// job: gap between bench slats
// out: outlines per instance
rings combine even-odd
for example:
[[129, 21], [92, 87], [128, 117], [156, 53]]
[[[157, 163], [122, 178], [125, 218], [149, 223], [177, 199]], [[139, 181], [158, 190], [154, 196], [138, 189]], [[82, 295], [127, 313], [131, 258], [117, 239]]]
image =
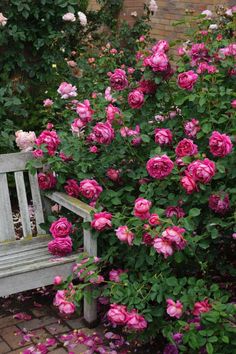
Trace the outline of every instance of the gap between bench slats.
[[39, 187], [38, 182], [37, 173], [34, 175], [33, 175], [29, 173], [29, 178], [31, 190], [32, 197], [35, 214], [36, 224], [37, 228], [37, 232], [41, 234], [45, 234], [45, 232], [44, 230], [40, 228], [40, 224], [43, 223], [44, 223], [44, 219], [42, 203]]

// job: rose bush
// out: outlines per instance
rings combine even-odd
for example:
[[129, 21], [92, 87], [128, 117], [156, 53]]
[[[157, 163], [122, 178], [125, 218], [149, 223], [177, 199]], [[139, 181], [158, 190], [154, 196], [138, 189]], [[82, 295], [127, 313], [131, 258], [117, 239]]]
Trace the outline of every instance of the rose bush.
[[[175, 64], [170, 60], [169, 45], [166, 41], [159, 41], [151, 49], [145, 49], [141, 41], [136, 58], [136, 64], [131, 71], [125, 64], [115, 68], [115, 58], [107, 74], [94, 81], [93, 91], [82, 99], [54, 97], [55, 106], [49, 116], [49, 123], [53, 115], [55, 127], [43, 132], [36, 141], [36, 149], [40, 148], [44, 155], [39, 159], [54, 171], [38, 177], [43, 189], [51, 189], [57, 180], [56, 188], [84, 201], [97, 208], [90, 223], [85, 223], [83, 228], [90, 228], [98, 241], [100, 260], [81, 256], [73, 270], [73, 275], [78, 281], [73, 285], [71, 278], [58, 287], [65, 289], [70, 302], [78, 306], [83, 295], [88, 296], [84, 289], [86, 284], [94, 284], [94, 296], [107, 306], [106, 321], [125, 330], [128, 337], [146, 341], [158, 340], [165, 353], [232, 353], [235, 349], [235, 309], [232, 284], [235, 274], [235, 205], [236, 201], [235, 146], [236, 123], [234, 106], [231, 102], [235, 100], [235, 44], [233, 40], [233, 25], [235, 14], [230, 15], [222, 8], [210, 18], [204, 14], [198, 18], [199, 28], [191, 33], [191, 41], [186, 42], [178, 51], [180, 55]], [[72, 311], [73, 306], [67, 304], [62, 306], [62, 312]], [[76, 131], [70, 127], [76, 119], [81, 119], [80, 124], [76, 124]], [[60, 246], [54, 243], [51, 247], [60, 253]], [[62, 304], [67, 301], [63, 292]], [[101, 60], [107, 60], [104, 52]], [[109, 64], [110, 52], [106, 55]], [[54, 239], [63, 242], [63, 237]], [[60, 308], [61, 300], [55, 304]]]

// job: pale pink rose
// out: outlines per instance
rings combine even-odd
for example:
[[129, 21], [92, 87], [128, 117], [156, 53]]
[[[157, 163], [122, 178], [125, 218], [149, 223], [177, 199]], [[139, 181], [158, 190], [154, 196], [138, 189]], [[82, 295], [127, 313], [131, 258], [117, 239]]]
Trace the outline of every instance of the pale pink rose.
[[95, 58], [91, 57], [93, 58], [88, 58], [88, 63], [91, 64], [95, 62]]
[[168, 299], [166, 300], [167, 304], [167, 314], [171, 317], [176, 317], [178, 319], [182, 316], [183, 312], [183, 306], [182, 304], [178, 299], [175, 303], [172, 299]]
[[68, 60], [67, 63], [68, 66], [72, 68], [74, 68], [78, 65], [77, 64], [74, 60]]
[[40, 145], [45, 145], [46, 149], [48, 150], [48, 154], [51, 156], [53, 156], [58, 147], [60, 143], [60, 140], [56, 132], [57, 131], [51, 130], [53, 131], [45, 130], [44, 130], [35, 141], [35, 144], [40, 147], [42, 146]]
[[169, 45], [168, 41], [164, 40], [160, 40], [151, 48], [153, 49], [151, 49], [153, 53], [160, 52], [167, 52], [169, 49], [170, 48]]
[[194, 73], [194, 71], [190, 70], [191, 71], [184, 72], [178, 75], [178, 86], [183, 89], [188, 90], [192, 90], [198, 78], [198, 74]]
[[111, 180], [114, 182], [119, 181], [120, 177], [120, 170], [115, 169], [111, 168], [109, 168], [106, 173], [106, 176]]
[[33, 156], [36, 158], [42, 158], [43, 156], [43, 151], [41, 149], [37, 149], [33, 151], [32, 152]]
[[79, 11], [77, 14], [79, 19], [79, 21], [82, 27], [88, 26], [87, 25], [87, 19], [86, 15], [82, 12]]
[[168, 57], [167, 56], [164, 52], [155, 52], [154, 54], [145, 58], [143, 64], [145, 66], [150, 66], [154, 72], [163, 72], [167, 70], [168, 69], [169, 61]]
[[185, 231], [185, 229], [174, 226], [173, 227], [169, 227], [164, 231], [162, 233], [162, 239], [170, 242], [173, 247], [173, 245], [179, 250], [183, 250], [186, 246], [187, 243], [185, 239], [183, 238], [182, 233], [186, 232]]
[[135, 71], [135, 69], [131, 67], [129, 67], [128, 70], [127, 70], [130, 75], [132, 75]]
[[148, 200], [143, 198], [139, 198], [135, 200], [134, 210], [134, 214], [135, 216], [140, 218], [141, 219], [148, 219], [150, 216], [150, 209], [152, 205], [151, 201]]
[[118, 229], [114, 230], [116, 231], [116, 235], [121, 242], [128, 243], [128, 245], [132, 245], [132, 242], [134, 238], [134, 234], [129, 230], [128, 226], [119, 226]]
[[118, 270], [112, 269], [109, 273], [109, 280], [117, 283], [120, 282], [120, 275], [125, 273], [126, 272], [121, 269], [116, 269]]
[[4, 27], [7, 23], [8, 19], [2, 14], [4, 13], [0, 13], [0, 26]]
[[128, 86], [128, 82], [126, 74], [124, 70], [120, 69], [115, 69], [114, 73], [111, 74], [110, 79], [110, 84], [112, 88], [118, 91], [124, 90]]
[[184, 189], [186, 190], [187, 194], [190, 194], [198, 190], [197, 184], [195, 180], [189, 173], [185, 172], [185, 176], [182, 177], [180, 181], [181, 184]]
[[198, 152], [198, 148], [196, 144], [194, 144], [192, 140], [188, 139], [184, 138], [186, 139], [181, 140], [178, 144], [175, 149], [175, 154], [176, 152], [177, 157], [192, 156], [197, 154]]
[[172, 131], [171, 133], [170, 129], [160, 128], [156, 128], [155, 131], [155, 143], [160, 144], [158, 145], [163, 145], [170, 144], [172, 141]]
[[82, 103], [78, 103], [76, 107], [76, 112], [84, 123], [87, 123], [91, 121], [92, 120], [92, 116], [94, 112], [92, 109], [91, 109], [89, 100], [84, 100], [84, 102]]
[[119, 325], [123, 325], [126, 324], [127, 318], [127, 311], [126, 306], [115, 304], [111, 304], [108, 312], [107, 315], [108, 320], [113, 324]]
[[78, 198], [80, 192], [80, 188], [77, 181], [74, 179], [69, 179], [66, 181], [66, 185], [64, 187], [65, 192], [70, 196], [76, 198]]
[[57, 213], [58, 215], [59, 211], [60, 213], [61, 207], [59, 204], [55, 203], [55, 204], [51, 206], [51, 210], [53, 213]]
[[114, 130], [109, 122], [101, 123], [102, 122], [98, 123], [94, 126], [92, 134], [93, 134], [93, 141], [98, 142], [96, 143], [108, 145], [111, 144], [111, 143], [115, 136], [115, 134]]
[[43, 106], [46, 107], [51, 107], [53, 104], [54, 103], [53, 100], [49, 99], [45, 99], [43, 102]]
[[95, 213], [93, 217], [93, 219], [91, 223], [91, 227], [98, 231], [102, 231], [106, 229], [108, 229], [112, 227], [112, 221], [111, 223], [112, 215], [113, 214], [106, 212], [102, 212], [98, 213]]
[[158, 9], [158, 6], [155, 0], [150, 0], [148, 7], [150, 12], [151, 12], [155, 15]]
[[158, 122], [164, 122], [166, 118], [165, 116], [161, 115], [157, 115], [153, 118]]
[[166, 217], [170, 218], [174, 216], [176, 216], [178, 218], [183, 218], [185, 216], [185, 212], [184, 211], [181, 207], [177, 206], [168, 206], [165, 211], [165, 213]]
[[230, 204], [229, 195], [221, 192], [217, 193], [219, 194], [212, 194], [209, 198], [209, 208], [213, 210], [215, 212], [222, 215], [226, 214], [229, 210], [230, 208]]
[[134, 109], [138, 109], [141, 108], [144, 103], [144, 94], [139, 90], [137, 89], [129, 93], [128, 98], [128, 102], [130, 107]]
[[213, 306], [209, 304], [209, 300], [207, 299], [204, 300], [199, 302], [197, 302], [194, 304], [193, 315], [198, 316], [202, 313], [206, 313], [210, 311], [212, 307]]
[[159, 214], [151, 214], [149, 217], [148, 221], [149, 225], [154, 226], [160, 225], [160, 219], [158, 215]]
[[61, 276], [57, 276], [55, 277], [54, 278], [54, 282], [53, 280], [54, 285], [59, 285], [63, 282], [63, 278]]
[[235, 109], [236, 109], [236, 99], [234, 100], [232, 100], [231, 103], [231, 107]]
[[52, 189], [56, 186], [57, 180], [53, 173], [44, 173], [40, 172], [39, 174], [38, 172], [38, 180], [39, 188], [42, 190], [47, 190]]
[[52, 223], [50, 227], [50, 232], [54, 238], [62, 238], [70, 235], [70, 234], [72, 230], [72, 225], [68, 220], [67, 218], [63, 217], [60, 218]]
[[113, 98], [111, 94], [111, 87], [107, 87], [105, 91], [105, 100], [106, 100], [113, 103], [114, 102], [117, 100]]
[[188, 137], [192, 138], [196, 137], [197, 133], [201, 130], [199, 123], [199, 121], [193, 118], [191, 121], [188, 121], [184, 123], [184, 129], [185, 135], [189, 136]]
[[56, 256], [65, 256], [71, 253], [72, 251], [72, 241], [70, 237], [68, 236], [66, 237], [60, 238], [56, 238], [48, 243], [48, 252]]
[[131, 329], [138, 331], [141, 331], [147, 328], [147, 322], [143, 316], [139, 315], [136, 311], [137, 310], [132, 310], [132, 311], [127, 313], [127, 315], [126, 326]]
[[144, 35], [141, 35], [139, 38], [139, 42], [144, 42], [146, 38]]
[[75, 22], [76, 20], [76, 18], [74, 14], [70, 12], [67, 13], [62, 16], [62, 18], [63, 20], [69, 22]]
[[33, 150], [34, 142], [35, 144], [36, 137], [35, 133], [31, 131], [29, 132], [25, 132], [21, 130], [20, 130], [16, 132], [15, 131], [16, 143], [17, 145], [22, 152], [27, 152]]
[[209, 183], [214, 176], [216, 172], [216, 170], [215, 163], [212, 161], [206, 158], [203, 160], [197, 160], [189, 164], [187, 170], [190, 175], [194, 178], [194, 180], [199, 182], [205, 184]]
[[170, 174], [174, 167], [174, 163], [171, 160], [167, 155], [161, 155], [163, 156], [158, 156], [154, 157], [147, 161], [146, 168], [150, 176], [156, 179], [162, 179], [166, 177]]
[[157, 84], [155, 84], [155, 82], [151, 80], [148, 80], [142, 79], [139, 83], [138, 89], [144, 93], [145, 94], [154, 94], [156, 92], [157, 88]]
[[173, 255], [174, 251], [173, 246], [172, 248], [171, 242], [170, 242], [159, 237], [155, 237], [153, 241], [153, 246], [157, 253], [162, 254], [164, 254], [163, 255], [165, 259], [168, 257]]
[[212, 11], [208, 10], [204, 10], [204, 12], [203, 10], [201, 14], [205, 16], [206, 16], [207, 19], [211, 19], [213, 15]]
[[62, 302], [59, 306], [59, 309], [60, 313], [67, 315], [72, 314], [75, 312], [76, 308], [76, 307], [73, 303], [68, 301], [66, 301]]
[[71, 130], [73, 134], [78, 134], [80, 133], [82, 128], [84, 127], [86, 123], [79, 118], [75, 118], [71, 125]]
[[96, 201], [99, 196], [103, 190], [103, 189], [97, 182], [97, 181], [90, 179], [86, 179], [82, 181], [81, 181], [79, 186], [80, 190], [80, 192], [85, 198], [90, 199], [94, 201], [94, 200]]
[[62, 99], [68, 99], [68, 98], [77, 96], [77, 90], [76, 86], [73, 86], [73, 85], [66, 82], [62, 82], [59, 87], [57, 91], [61, 96]]
[[232, 151], [233, 145], [229, 136], [225, 134], [222, 134], [216, 131], [214, 131], [211, 136], [209, 140], [209, 144], [210, 150], [213, 156], [222, 158], [226, 156]]
[[113, 48], [110, 50], [110, 54], [115, 55], [118, 53], [117, 49]]
[[209, 27], [210, 30], [217, 30], [218, 29], [218, 25], [216, 24], [211, 24]]
[[233, 15], [232, 9], [227, 9], [225, 12], [226, 15], [230, 17], [234, 16]]
[[232, 238], [236, 240], [236, 233], [233, 233], [232, 236]]
[[119, 116], [121, 112], [120, 111], [118, 107], [114, 106], [111, 104], [109, 104], [106, 108], [106, 117], [108, 122], [112, 123], [115, 118]]

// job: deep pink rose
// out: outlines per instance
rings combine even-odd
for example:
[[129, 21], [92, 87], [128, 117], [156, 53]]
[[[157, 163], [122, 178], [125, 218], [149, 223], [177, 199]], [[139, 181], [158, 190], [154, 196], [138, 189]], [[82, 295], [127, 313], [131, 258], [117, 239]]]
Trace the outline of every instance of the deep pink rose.
[[131, 232], [127, 226], [119, 226], [118, 229], [114, 230], [116, 231], [116, 235], [121, 242], [128, 243], [128, 245], [132, 245], [132, 242], [134, 238], [134, 234]]
[[155, 52], [154, 54], [150, 56], [145, 58], [143, 64], [145, 66], [150, 66], [154, 72], [163, 72], [167, 70], [168, 69], [169, 61], [167, 55], [163, 52]]
[[53, 173], [44, 173], [40, 172], [39, 174], [38, 172], [38, 180], [39, 186], [41, 190], [47, 190], [52, 189], [56, 186], [57, 180]]
[[183, 310], [183, 306], [182, 304], [178, 299], [175, 303], [172, 299], [168, 299], [166, 300], [167, 304], [167, 314], [171, 317], [176, 317], [178, 319], [182, 316]]
[[120, 112], [119, 108], [111, 104], [109, 104], [106, 108], [106, 117], [108, 122], [112, 123], [115, 118], [119, 116], [121, 112]]
[[106, 176], [111, 180], [114, 182], [119, 181], [120, 177], [120, 170], [115, 169], [111, 168], [109, 168], [106, 173]]
[[79, 186], [80, 190], [80, 192], [85, 198], [93, 200], [97, 200], [97, 199], [102, 191], [103, 191], [103, 188], [94, 180], [86, 179], [82, 181], [81, 181]]
[[58, 290], [56, 293], [55, 298], [54, 296], [53, 304], [54, 306], [58, 306], [64, 301], [66, 301], [66, 290]]
[[116, 304], [112, 304], [111, 303], [110, 308], [107, 314], [107, 317], [110, 322], [117, 325], [122, 325], [126, 324], [127, 318], [127, 311], [126, 306]]
[[197, 302], [194, 304], [193, 315], [198, 316], [202, 313], [206, 313], [210, 311], [212, 307], [209, 303], [209, 300], [207, 299], [204, 300], [199, 302]]
[[185, 216], [185, 212], [184, 211], [181, 207], [177, 206], [168, 206], [165, 211], [165, 213], [166, 217], [170, 218], [174, 216], [176, 216], [178, 218], [183, 218]]
[[159, 214], [151, 214], [149, 217], [148, 222], [150, 226], [155, 226], [160, 225], [160, 219], [158, 215]]
[[167, 240], [163, 239], [159, 237], [155, 237], [153, 241], [153, 246], [157, 253], [162, 254], [163, 254], [164, 258], [166, 258], [174, 254], [174, 250], [171, 244], [172, 243]]
[[130, 107], [134, 109], [138, 109], [141, 108], [144, 103], [144, 95], [142, 91], [137, 89], [129, 93], [128, 98], [128, 102]]
[[44, 130], [35, 141], [36, 145], [40, 147], [41, 145], [45, 145], [49, 155], [53, 156], [58, 147], [60, 143], [60, 140], [56, 132], [57, 131], [54, 131]]
[[50, 227], [50, 232], [54, 238], [59, 238], [69, 236], [72, 230], [72, 225], [68, 220], [67, 218], [63, 217], [60, 218], [52, 223]]
[[183, 238], [182, 233], [186, 232], [185, 231], [185, 230], [175, 226], [171, 227], [168, 227], [162, 234], [162, 239], [170, 242], [173, 247], [173, 245], [179, 250], [183, 250], [186, 246], [187, 243], [185, 239]]
[[231, 103], [231, 107], [235, 109], [236, 109], [236, 99], [234, 100], [232, 100]]
[[158, 156], [154, 157], [147, 161], [146, 168], [150, 176], [156, 179], [162, 179], [166, 177], [170, 174], [174, 167], [174, 163], [171, 160], [167, 155], [161, 155], [163, 156]]
[[184, 126], [184, 130], [185, 134], [186, 135], [191, 138], [195, 138], [197, 134], [201, 129], [199, 125], [199, 121], [193, 118], [191, 121], [189, 121], [185, 122]]
[[115, 69], [114, 73], [111, 74], [110, 79], [110, 84], [113, 89], [119, 91], [123, 90], [128, 86], [128, 82], [126, 74], [124, 70], [120, 69]]
[[70, 237], [68, 235], [67, 237], [59, 238], [61, 237], [56, 238], [48, 243], [48, 252], [56, 256], [65, 256], [71, 253], [72, 251], [72, 241]]
[[108, 229], [112, 227], [112, 221], [111, 223], [112, 216], [113, 215], [107, 212], [101, 212], [99, 213], [95, 213], [93, 219], [91, 223], [92, 228], [93, 228], [98, 231], [102, 231], [106, 229]]
[[59, 309], [60, 313], [67, 315], [72, 314], [75, 312], [76, 308], [76, 305], [75, 307], [74, 303], [67, 301], [62, 302], [59, 306]]
[[43, 156], [43, 151], [40, 149], [35, 149], [37, 150], [33, 150], [32, 153], [35, 158], [42, 158]]
[[226, 214], [229, 210], [230, 208], [230, 204], [229, 195], [221, 192], [217, 193], [219, 194], [212, 194], [209, 198], [209, 208], [213, 210], [215, 212], [222, 215]]
[[79, 133], [80, 133], [82, 128], [84, 127], [86, 123], [79, 118], [75, 118], [71, 125], [71, 129], [72, 133], [77, 134], [79, 137]]
[[144, 244], [149, 246], [153, 246], [154, 241], [154, 237], [153, 239], [152, 236], [146, 232], [146, 234], [145, 232], [142, 236], [142, 240]]
[[80, 117], [82, 121], [82, 122], [87, 123], [91, 121], [92, 120], [92, 116], [94, 112], [92, 109], [91, 109], [89, 100], [84, 100], [84, 102], [82, 103], [78, 103], [76, 107], [76, 112]]
[[164, 40], [160, 40], [151, 48], [153, 49], [151, 49], [153, 53], [158, 52], [167, 52], [169, 49], [170, 48], [169, 45], [168, 41]]
[[195, 72], [191, 70], [186, 72], [178, 74], [178, 86], [183, 89], [190, 90], [192, 90], [198, 78], [198, 74], [194, 73]]
[[210, 150], [213, 156], [220, 157], [224, 157], [226, 156], [232, 151], [233, 145], [229, 136], [225, 134], [222, 134], [216, 131], [214, 131], [211, 136], [209, 140], [209, 144]]
[[75, 179], [70, 179], [66, 181], [66, 185], [64, 187], [65, 191], [69, 196], [73, 197], [78, 198], [80, 190], [78, 183]]
[[95, 125], [93, 129], [93, 141], [98, 142], [96, 143], [108, 145], [112, 142], [113, 138], [114, 140], [115, 133], [114, 135], [114, 130], [109, 122], [103, 123], [100, 122]]
[[127, 315], [126, 324], [128, 328], [138, 331], [141, 331], [147, 328], [147, 322], [143, 316], [138, 314], [136, 310], [132, 310], [132, 311], [127, 313]]
[[77, 90], [76, 86], [74, 86], [66, 82], [62, 82], [59, 87], [57, 91], [61, 96], [62, 99], [68, 99], [68, 98], [77, 96]]
[[190, 156], [194, 155], [198, 153], [198, 148], [196, 144], [194, 144], [192, 140], [188, 139], [184, 138], [186, 139], [181, 140], [176, 147], [175, 151], [178, 158], [179, 157]]
[[89, 152], [95, 154], [99, 152], [99, 150], [97, 146], [92, 146], [89, 148]]
[[63, 278], [61, 276], [57, 276], [55, 277], [54, 278], [54, 282], [53, 280], [54, 285], [59, 285], [63, 282]]
[[209, 183], [214, 176], [216, 172], [216, 168], [214, 162], [206, 158], [203, 160], [197, 160], [189, 164], [187, 170], [189, 174], [193, 177], [195, 181], [205, 184]]
[[194, 192], [199, 190], [198, 189], [197, 184], [195, 180], [189, 173], [185, 172], [185, 176], [182, 177], [180, 181], [180, 182], [182, 186], [186, 191], [189, 195], [190, 194]]
[[117, 283], [120, 282], [120, 275], [125, 273], [126, 272], [121, 269], [116, 269], [118, 270], [112, 269], [109, 273], [109, 280]]
[[158, 145], [163, 145], [170, 144], [172, 141], [172, 133], [170, 129], [160, 128], [156, 128], [155, 131], [155, 143], [160, 144]]
[[139, 83], [138, 89], [141, 91], [145, 94], [154, 94], [156, 92], [157, 88], [157, 86], [154, 81], [142, 79]]
[[150, 210], [152, 203], [148, 200], [143, 198], [139, 198], [135, 200], [134, 213], [135, 216], [140, 218], [141, 219], [145, 219], [149, 218], [150, 214], [149, 210]]

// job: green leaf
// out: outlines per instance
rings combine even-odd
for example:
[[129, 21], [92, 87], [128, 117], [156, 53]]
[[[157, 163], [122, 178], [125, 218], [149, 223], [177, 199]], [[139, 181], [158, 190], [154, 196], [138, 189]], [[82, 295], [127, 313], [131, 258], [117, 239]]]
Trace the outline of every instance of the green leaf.
[[206, 345], [206, 349], [208, 354], [213, 354], [214, 350], [214, 349], [211, 343], [207, 343]]
[[200, 209], [196, 208], [192, 208], [191, 210], [190, 208], [189, 215], [190, 216], [195, 217], [200, 215], [201, 212]]

